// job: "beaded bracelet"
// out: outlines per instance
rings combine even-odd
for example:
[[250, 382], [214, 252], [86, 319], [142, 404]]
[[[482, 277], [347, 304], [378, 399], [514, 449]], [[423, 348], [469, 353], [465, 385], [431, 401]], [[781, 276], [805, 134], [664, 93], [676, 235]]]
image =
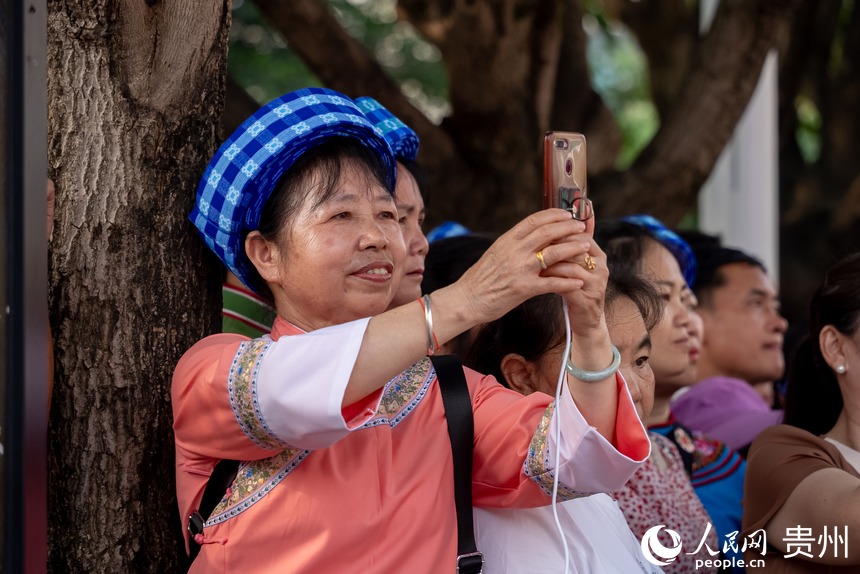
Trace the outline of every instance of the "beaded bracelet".
[[440, 348], [437, 338], [433, 329], [433, 323], [430, 297], [429, 293], [422, 296], [424, 297], [419, 297], [418, 301], [424, 311], [428, 337], [428, 348], [427, 355], [430, 356], [434, 355]]
[[621, 359], [620, 353], [615, 345], [611, 345], [612, 351], [612, 362], [606, 369], [599, 371], [587, 371], [577, 368], [568, 358], [566, 362], [566, 369], [569, 374], [580, 381], [587, 382], [593, 382], [603, 380], [614, 374], [618, 369], [620, 365]]

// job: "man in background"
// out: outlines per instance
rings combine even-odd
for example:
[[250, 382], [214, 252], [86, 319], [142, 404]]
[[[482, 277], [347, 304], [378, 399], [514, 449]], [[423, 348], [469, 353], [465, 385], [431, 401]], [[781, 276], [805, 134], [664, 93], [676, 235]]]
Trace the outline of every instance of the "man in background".
[[[697, 311], [703, 320], [703, 341], [698, 366], [698, 383], [672, 401], [672, 412], [681, 423], [728, 443], [742, 453], [759, 432], [768, 426], [781, 422], [783, 412], [771, 410], [773, 403], [773, 383], [783, 376], [785, 368], [783, 340], [788, 325], [781, 313], [778, 293], [762, 262], [745, 252], [720, 245], [718, 241], [707, 241], [700, 238], [691, 242], [698, 264], [693, 290], [698, 300]], [[750, 385], [758, 396], [748, 391]]]

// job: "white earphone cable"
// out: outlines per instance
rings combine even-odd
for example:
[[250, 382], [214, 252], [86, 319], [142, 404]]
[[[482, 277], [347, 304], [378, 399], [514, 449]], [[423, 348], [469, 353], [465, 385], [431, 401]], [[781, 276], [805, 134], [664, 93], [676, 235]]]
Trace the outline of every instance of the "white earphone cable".
[[558, 419], [560, 404], [560, 398], [563, 386], [566, 381], [566, 363], [569, 356], [571, 345], [571, 330], [567, 303], [562, 299], [565, 326], [566, 342], [559, 374], [555, 397], [554, 416], [556, 420], [555, 431], [555, 458], [553, 474], [552, 503], [552, 511], [556, 526], [564, 551], [564, 573], [569, 574], [569, 550], [564, 531], [558, 516], [557, 501], [559, 475], [558, 470], [560, 462], [560, 450], [561, 438], [560, 433], [561, 425]]

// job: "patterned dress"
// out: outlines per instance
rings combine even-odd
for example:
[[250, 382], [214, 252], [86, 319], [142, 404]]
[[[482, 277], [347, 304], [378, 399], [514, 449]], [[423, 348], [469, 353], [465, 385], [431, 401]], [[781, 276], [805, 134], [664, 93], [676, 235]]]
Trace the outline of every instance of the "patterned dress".
[[659, 452], [668, 464], [664, 470], [656, 461], [654, 455], [638, 470], [623, 488], [613, 493], [621, 508], [633, 533], [641, 540], [649, 530], [662, 525], [666, 526], [657, 532], [657, 538], [664, 547], [672, 548], [678, 545], [667, 530], [672, 530], [680, 536], [681, 552], [663, 568], [665, 572], [676, 574], [699, 572], [717, 572], [716, 568], [696, 568], [696, 560], [712, 558], [705, 548], [695, 551], [702, 539], [712, 549], [718, 549], [717, 538], [713, 528], [708, 528], [711, 518], [694, 491], [680, 455], [673, 443], [658, 433], [651, 432], [652, 449]]
[[[742, 560], [741, 552], [732, 542], [737, 541], [741, 527], [743, 488], [746, 469], [746, 462], [739, 454], [720, 441], [706, 436], [699, 432], [690, 431], [671, 417], [666, 423], [649, 427], [650, 431], [659, 433], [674, 443], [685, 462], [693, 488], [712, 519], [713, 526], [717, 533], [720, 548], [729, 559]], [[739, 567], [734, 567], [733, 572], [739, 573], [745, 571]]]

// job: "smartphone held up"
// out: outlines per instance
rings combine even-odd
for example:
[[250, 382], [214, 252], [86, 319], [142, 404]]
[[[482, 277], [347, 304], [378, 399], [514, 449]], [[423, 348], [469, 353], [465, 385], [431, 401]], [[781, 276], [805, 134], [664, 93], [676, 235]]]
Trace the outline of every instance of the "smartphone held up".
[[586, 164], [586, 140], [582, 134], [571, 132], [548, 131], [544, 140], [544, 178], [543, 209], [555, 207], [570, 210], [574, 218], [583, 221], [592, 217], [593, 213], [591, 202], [587, 197]]

